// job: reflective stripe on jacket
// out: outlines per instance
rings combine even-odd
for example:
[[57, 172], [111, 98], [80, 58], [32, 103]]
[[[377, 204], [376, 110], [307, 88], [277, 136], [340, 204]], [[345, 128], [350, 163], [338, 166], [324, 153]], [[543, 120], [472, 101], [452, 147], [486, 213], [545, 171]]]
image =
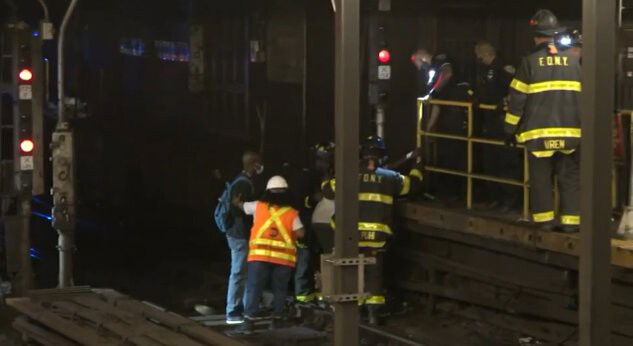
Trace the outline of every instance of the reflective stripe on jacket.
[[524, 58], [510, 87], [508, 111], [505, 118], [505, 129], [508, 134], [516, 134], [518, 143], [524, 143], [530, 152], [568, 151], [576, 149], [580, 143], [581, 131], [580, 119], [581, 69], [579, 58], [568, 51], [560, 51], [552, 45], [546, 43], [536, 47], [532, 53]]
[[[380, 248], [384, 247], [388, 239], [393, 233], [391, 226], [393, 222], [394, 212], [394, 201], [397, 196], [404, 196], [415, 191], [420, 187], [422, 179], [422, 171], [415, 167], [408, 176], [383, 168], [379, 168], [373, 172], [362, 168], [359, 175], [360, 184], [358, 197], [359, 203], [359, 218], [358, 229], [360, 233], [359, 246], [363, 247]], [[335, 199], [336, 181], [332, 179], [323, 182], [322, 188], [325, 198]], [[330, 224], [335, 229], [334, 218]]]
[[248, 261], [255, 261], [266, 262], [293, 267], [295, 267], [296, 259], [296, 250], [295, 235], [292, 229], [295, 218], [298, 217], [298, 211], [290, 207], [274, 207], [262, 202], [257, 201], [255, 217], [251, 231], [251, 235], [249, 243], [249, 248]]

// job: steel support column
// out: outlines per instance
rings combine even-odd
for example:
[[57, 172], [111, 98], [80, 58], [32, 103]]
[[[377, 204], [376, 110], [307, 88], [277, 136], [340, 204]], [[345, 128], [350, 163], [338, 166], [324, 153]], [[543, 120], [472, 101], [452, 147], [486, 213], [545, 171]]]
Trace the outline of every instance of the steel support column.
[[581, 230], [580, 275], [579, 285], [580, 295], [579, 321], [580, 325], [580, 345], [584, 346], [609, 345], [611, 305], [610, 293], [611, 283], [610, 249], [611, 225], [611, 209], [610, 190], [612, 159], [612, 127], [614, 108], [615, 24], [616, 0], [583, 0], [583, 38], [584, 42], [583, 55], [582, 128], [581, 162]]
[[[336, 215], [335, 247], [334, 258], [358, 257], [358, 190], [359, 156], [358, 152], [359, 140], [359, 124], [360, 80], [359, 57], [360, 51], [359, 40], [360, 0], [336, 0], [335, 27], [335, 131], [336, 147], [335, 160], [337, 189], [335, 205]], [[335, 322], [334, 331], [335, 345], [344, 346], [359, 345], [359, 323], [358, 304], [354, 301], [335, 304]], [[358, 268], [354, 266], [337, 266], [336, 271], [336, 290], [342, 294], [358, 293]]]
[[52, 223], [58, 234], [59, 267], [58, 288], [66, 288], [74, 285], [73, 267], [73, 253], [75, 249], [74, 241], [75, 225], [75, 187], [76, 183], [73, 132], [65, 112], [65, 92], [64, 88], [65, 76], [64, 61], [65, 35], [68, 24], [79, 0], [71, 0], [63, 19], [58, 40], [58, 122], [52, 140], [53, 176], [53, 202], [54, 206], [52, 211], [53, 219]]

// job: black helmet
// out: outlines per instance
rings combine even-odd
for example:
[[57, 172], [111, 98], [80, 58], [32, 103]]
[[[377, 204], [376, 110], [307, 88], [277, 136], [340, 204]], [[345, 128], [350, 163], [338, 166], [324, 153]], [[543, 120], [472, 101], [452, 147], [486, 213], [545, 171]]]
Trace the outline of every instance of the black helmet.
[[534, 34], [541, 36], [549, 37], [553, 37], [557, 34], [566, 30], [566, 28], [561, 26], [560, 25], [556, 16], [549, 10], [545, 9], [542, 9], [537, 11], [535, 15], [531, 18], [529, 23], [533, 30]]
[[315, 156], [320, 159], [331, 160], [334, 154], [335, 146], [336, 145], [332, 142], [323, 142], [316, 144], [312, 149]]
[[386, 146], [384, 141], [382, 137], [376, 136], [370, 136], [365, 139], [361, 149], [361, 154], [364, 156], [370, 155], [375, 156], [382, 158], [386, 156]]

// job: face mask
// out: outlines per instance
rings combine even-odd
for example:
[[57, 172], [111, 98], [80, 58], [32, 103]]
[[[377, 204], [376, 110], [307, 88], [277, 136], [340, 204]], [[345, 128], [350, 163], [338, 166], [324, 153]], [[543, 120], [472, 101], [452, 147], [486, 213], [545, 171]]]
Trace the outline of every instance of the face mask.
[[261, 175], [264, 171], [264, 165], [260, 164], [258, 164], [255, 169], [255, 171], [257, 175]]

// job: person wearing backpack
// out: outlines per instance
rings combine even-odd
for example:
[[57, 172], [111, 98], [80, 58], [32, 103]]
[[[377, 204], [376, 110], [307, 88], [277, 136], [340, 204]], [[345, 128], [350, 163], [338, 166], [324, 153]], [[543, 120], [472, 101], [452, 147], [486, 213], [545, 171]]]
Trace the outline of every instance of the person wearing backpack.
[[244, 310], [244, 294], [246, 278], [246, 261], [248, 253], [248, 241], [252, 224], [252, 217], [245, 214], [243, 210], [233, 205], [232, 200], [239, 196], [245, 201], [253, 201], [255, 192], [253, 178], [263, 172], [263, 167], [260, 154], [252, 151], [246, 151], [242, 157], [243, 171], [227, 185], [225, 190], [220, 198], [216, 207], [214, 217], [219, 230], [225, 233], [228, 245], [231, 252], [231, 263], [229, 280], [227, 292], [226, 315], [226, 324], [239, 324], [244, 322], [243, 314]]

